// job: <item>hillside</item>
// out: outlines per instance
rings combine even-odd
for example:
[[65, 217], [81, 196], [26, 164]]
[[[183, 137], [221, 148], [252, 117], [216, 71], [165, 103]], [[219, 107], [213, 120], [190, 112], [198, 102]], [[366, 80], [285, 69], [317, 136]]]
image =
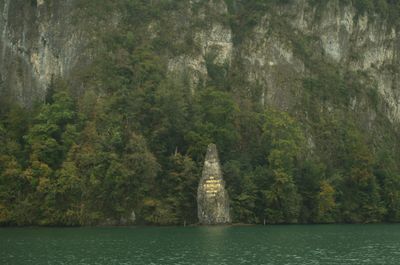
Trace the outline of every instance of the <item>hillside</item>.
[[150, 224], [197, 223], [196, 194], [207, 145], [214, 142], [219, 150], [234, 222], [253, 223], [316, 223], [342, 223], [399, 222], [400, 215], [400, 2], [393, 0], [194, 0], [183, 1], [162, 0], [0, 0], [0, 225], [73, 225], [128, 224], [132, 222]]

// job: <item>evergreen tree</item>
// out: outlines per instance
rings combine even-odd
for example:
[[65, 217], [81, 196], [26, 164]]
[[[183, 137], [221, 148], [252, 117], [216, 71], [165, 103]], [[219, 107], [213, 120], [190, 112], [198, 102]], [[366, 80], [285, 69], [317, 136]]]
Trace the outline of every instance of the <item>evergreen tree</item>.
[[268, 222], [275, 223], [290, 223], [297, 222], [299, 215], [301, 199], [294, 181], [294, 177], [296, 162], [299, 157], [301, 152], [304, 147], [304, 138], [299, 127], [294, 120], [286, 113], [270, 109], [265, 113], [265, 120], [263, 128], [263, 137], [265, 141], [267, 151], [268, 175], [268, 187], [261, 191], [263, 200], [265, 205], [264, 215]]

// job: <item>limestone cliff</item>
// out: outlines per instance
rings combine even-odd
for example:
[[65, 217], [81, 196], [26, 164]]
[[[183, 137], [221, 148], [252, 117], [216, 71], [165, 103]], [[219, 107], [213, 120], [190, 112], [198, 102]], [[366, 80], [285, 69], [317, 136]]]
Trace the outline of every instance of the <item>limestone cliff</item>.
[[[106, 177], [122, 189], [128, 179], [133, 186], [145, 186], [140, 194], [147, 198], [149, 190], [142, 179], [145, 175], [157, 194], [154, 199], [140, 205], [141, 196], [128, 196], [123, 192], [114, 193], [128, 198], [123, 212], [120, 207], [94, 207], [90, 218], [94, 223], [107, 218], [124, 223], [133, 207], [140, 218], [152, 223], [178, 223], [182, 220], [195, 220], [197, 178], [205, 144], [216, 142], [220, 150], [221, 166], [214, 146], [210, 146], [199, 188], [199, 218], [201, 223], [225, 223], [233, 219], [258, 222], [270, 214], [269, 222], [292, 222], [300, 211], [300, 220], [316, 222], [374, 222], [378, 220], [399, 220], [396, 200], [390, 197], [393, 191], [399, 190], [400, 150], [400, 2], [391, 0], [132, 0], [0, 0], [0, 140], [7, 144], [7, 165], [0, 168], [8, 174], [8, 161], [18, 160], [27, 181], [34, 171], [40, 179], [44, 175], [35, 169], [35, 159], [41, 154], [53, 170], [42, 184], [55, 184], [57, 171], [78, 152], [87, 153], [86, 141], [93, 138], [93, 155], [101, 154], [96, 161], [101, 167], [81, 165], [83, 175], [100, 177], [94, 184], [109, 184], [101, 179], [107, 167]], [[329, 205], [336, 200], [342, 214], [335, 219], [336, 205], [326, 211], [332, 217], [326, 218], [319, 213], [320, 206], [313, 203], [323, 188]], [[143, 168], [124, 159], [131, 153], [147, 153], [147, 144], [151, 155]], [[131, 136], [137, 133], [145, 139], [145, 148], [130, 148]], [[185, 156], [180, 163], [178, 154], [172, 162], [169, 157], [174, 150]], [[285, 192], [284, 201], [274, 195], [275, 190]], [[226, 172], [225, 179], [229, 189], [225, 190], [220, 167]], [[103, 196], [104, 205], [112, 205], [108, 197]], [[26, 205], [23, 196], [15, 208]], [[61, 108], [56, 100], [70, 102]], [[28, 189], [36, 192], [35, 180]], [[232, 201], [229, 213], [227, 190]], [[11, 184], [16, 177], [6, 175]], [[380, 196], [387, 205], [381, 208]], [[359, 207], [363, 212], [352, 215]], [[382, 218], [387, 208], [389, 217]], [[51, 223], [54, 219], [45, 219], [44, 223]], [[284, 190], [279, 183], [288, 183]], [[356, 201], [352, 194], [361, 194]], [[307, 210], [298, 208], [303, 203]]]
[[[72, 76], [77, 81], [77, 77], [93, 60], [95, 56], [95, 50], [99, 50], [99, 43], [94, 44], [100, 27], [105, 31], [110, 27], [114, 27], [118, 16], [110, 15], [109, 20], [95, 23], [91, 17], [87, 16], [85, 9], [81, 8], [81, 0], [66, 0], [62, 1], [56, 0], [0, 0], [1, 15], [0, 22], [0, 94], [16, 98], [24, 105], [28, 106], [36, 100], [43, 99], [53, 80], [60, 77], [65, 78]], [[75, 86], [80, 86], [80, 82], [76, 82]]]
[[71, 14], [73, 8], [72, 1], [48, 1], [40, 0], [36, 1], [2, 0], [0, 4], [2, 10], [0, 24], [1, 35], [0, 72], [4, 90], [13, 96], [18, 98], [23, 104], [29, 104], [35, 99], [43, 98], [46, 90], [51, 82], [52, 78], [59, 76], [66, 76], [76, 66], [83, 48], [82, 43], [83, 39], [78, 30], [72, 25]]
[[[147, 21], [147, 36], [153, 38], [168, 35], [170, 39], [162, 52], [166, 63], [169, 75], [180, 79], [194, 93], [198, 89], [207, 85], [219, 85], [229, 83], [230, 89], [239, 95], [258, 101], [263, 105], [277, 107], [307, 119], [311, 110], [305, 107], [303, 100], [311, 94], [321, 102], [319, 111], [336, 111], [341, 108], [336, 103], [343, 95], [345, 104], [359, 117], [360, 126], [372, 131], [384, 116], [394, 127], [398, 127], [400, 120], [400, 55], [400, 45], [399, 28], [380, 12], [360, 12], [351, 1], [312, 1], [308, 0], [288, 1], [266, 1], [259, 7], [251, 7], [248, 1], [193, 0], [173, 4], [177, 7], [159, 14], [158, 18]], [[96, 56], [87, 49], [96, 37], [93, 32], [87, 31], [86, 26], [91, 24], [89, 17], [76, 21], [75, 11], [79, 11], [81, 0], [54, 1], [46, 0], [0, 0], [1, 15], [0, 24], [0, 71], [2, 95], [9, 94], [28, 106], [35, 99], [42, 99], [53, 78], [58, 76], [67, 77], [74, 73], [79, 73]], [[108, 10], [102, 24], [96, 24], [95, 34], [110, 30], [110, 24], [118, 28], [119, 18], [125, 15], [117, 10]], [[328, 86], [323, 90], [324, 83], [344, 84], [334, 88]], [[331, 73], [326, 81], [325, 72]]]
[[[240, 1], [226, 1], [231, 3], [230, 8], [222, 1], [210, 1], [190, 19], [202, 21], [205, 25], [201, 31], [195, 31], [194, 42], [203, 48], [170, 59], [169, 70], [173, 72], [190, 72], [190, 87], [195, 87], [199, 80], [210, 80], [210, 70], [206, 63], [221, 67], [221, 75], [225, 74], [230, 79], [239, 75], [246, 82], [234, 82], [233, 86], [243, 94], [253, 95], [260, 100], [263, 105], [271, 105], [284, 110], [292, 110], [298, 107], [299, 100], [304, 92], [304, 79], [313, 78], [318, 74], [314, 67], [319, 67], [318, 64], [328, 65], [334, 71], [342, 73], [354, 73], [353, 78], [358, 80], [365, 88], [364, 92], [374, 91], [382, 101], [381, 110], [392, 123], [399, 124], [400, 120], [399, 58], [400, 45], [399, 30], [388, 20], [378, 14], [359, 13], [352, 4], [344, 4], [338, 0], [316, 5], [306, 0], [292, 1], [288, 4], [269, 6], [265, 11], [253, 10], [257, 15], [251, 22], [251, 28], [239, 20], [234, 23], [225, 23], [218, 17], [206, 15], [209, 8], [219, 10], [221, 16], [253, 16], [249, 13], [241, 13], [239, 6]], [[363, 118], [365, 127], [371, 126], [377, 115], [361, 92], [359, 95], [350, 96], [353, 110], [366, 114]], [[324, 102], [326, 108], [334, 108], [330, 102]]]
[[202, 177], [199, 183], [197, 196], [198, 208], [198, 215], [199, 223], [204, 224], [219, 224], [230, 223], [231, 221], [229, 209], [229, 200], [227, 192], [225, 188], [225, 183], [223, 179], [217, 150], [215, 144], [210, 144], [208, 147], [203, 169]]

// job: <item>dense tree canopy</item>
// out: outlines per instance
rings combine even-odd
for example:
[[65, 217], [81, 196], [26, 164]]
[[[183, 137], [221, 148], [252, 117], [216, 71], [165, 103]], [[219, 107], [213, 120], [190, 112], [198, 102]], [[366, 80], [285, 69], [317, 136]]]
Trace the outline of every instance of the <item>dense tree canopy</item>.
[[[151, 39], [146, 32], [148, 19], [157, 19], [167, 23], [159, 13], [173, 8], [180, 1], [141, 1], [137, 0], [107, 1], [80, 1], [79, 17], [84, 15], [103, 21], [108, 8], [119, 8], [124, 15], [119, 29], [97, 37], [101, 42], [94, 61], [80, 73], [64, 80], [55, 78], [49, 89], [45, 100], [26, 110], [8, 98], [0, 100], [0, 225], [68, 225], [129, 224], [135, 214], [137, 223], [154, 224], [197, 223], [196, 194], [207, 144], [212, 142], [218, 146], [230, 200], [233, 221], [247, 223], [320, 223], [342, 222], [357, 223], [388, 221], [400, 222], [400, 173], [398, 152], [390, 146], [374, 143], [369, 134], [357, 123], [357, 118], [346, 103], [356, 90], [346, 76], [339, 75], [333, 68], [322, 64], [315, 64], [313, 76], [302, 81], [304, 89], [301, 100], [304, 104], [295, 111], [284, 111], [278, 106], [262, 106], [254, 96], [244, 97], [242, 92], [233, 90], [230, 83], [238, 77], [229, 76], [229, 68], [212, 65], [213, 57], [206, 62], [209, 79], [193, 93], [184, 82], [167, 74], [166, 54], [160, 47], [166, 47], [169, 52], [177, 52], [167, 32]], [[396, 1], [360, 1], [353, 1], [363, 13], [373, 9], [386, 10], [391, 6], [397, 6]], [[288, 1], [238, 1], [238, 5], [246, 11], [268, 8], [268, 2], [279, 2], [284, 4]], [[245, 25], [250, 26], [253, 18], [239, 17]], [[308, 51], [297, 42], [299, 51], [306, 57]], [[323, 107], [326, 102], [334, 106], [333, 110]], [[84, 89], [75, 87], [79, 82]]]

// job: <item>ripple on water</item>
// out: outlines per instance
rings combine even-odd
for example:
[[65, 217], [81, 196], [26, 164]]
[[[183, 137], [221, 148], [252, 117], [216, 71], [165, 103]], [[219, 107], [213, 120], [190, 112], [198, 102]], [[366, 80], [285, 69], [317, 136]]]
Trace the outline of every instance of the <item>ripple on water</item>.
[[30, 228], [22, 229], [0, 229], [0, 264], [24, 264], [72, 264], [76, 265], [95, 264], [102, 265], [117, 264], [136, 265], [149, 264], [160, 265], [177, 264], [181, 265], [212, 264], [222, 265], [227, 264], [347, 264], [386, 264], [399, 264], [400, 256], [400, 225], [330, 225], [328, 226], [299, 226], [235, 227], [143, 228], [119, 228], [39, 229]]

